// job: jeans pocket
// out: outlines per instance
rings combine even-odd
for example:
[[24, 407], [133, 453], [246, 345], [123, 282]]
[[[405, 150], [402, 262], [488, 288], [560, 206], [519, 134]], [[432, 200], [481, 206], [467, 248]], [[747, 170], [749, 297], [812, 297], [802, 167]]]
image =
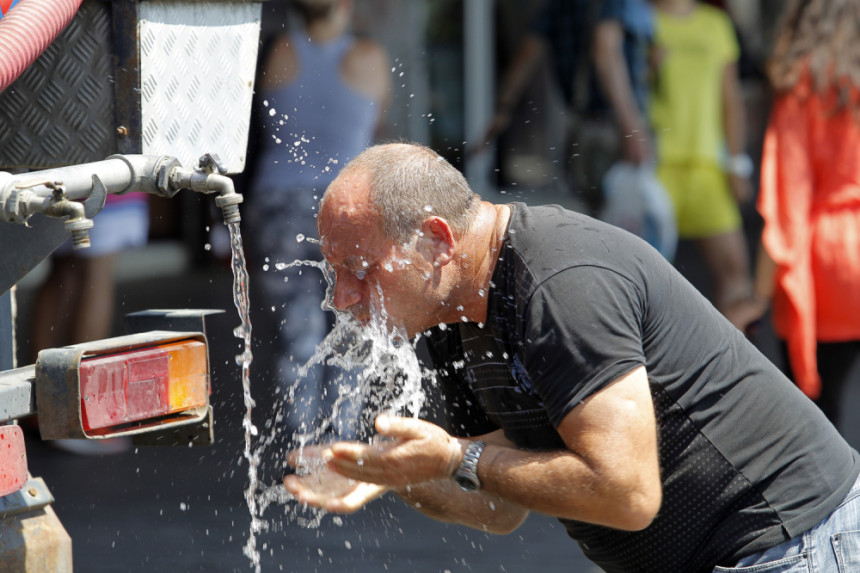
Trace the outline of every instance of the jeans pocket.
[[810, 570], [808, 554], [805, 553], [785, 558], [774, 561], [746, 566], [736, 567], [724, 567], [718, 566], [713, 569], [714, 573], [809, 573]]
[[848, 531], [838, 533], [831, 535], [831, 542], [836, 558], [839, 573], [850, 573], [860, 571], [860, 531]]

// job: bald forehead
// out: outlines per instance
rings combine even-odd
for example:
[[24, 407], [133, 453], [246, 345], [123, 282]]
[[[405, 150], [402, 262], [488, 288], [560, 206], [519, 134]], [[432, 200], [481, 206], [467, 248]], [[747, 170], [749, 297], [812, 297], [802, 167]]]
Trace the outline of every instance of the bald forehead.
[[368, 175], [358, 170], [354, 170], [337, 177], [330, 185], [325, 194], [318, 218], [318, 229], [324, 250], [327, 243], [330, 247], [336, 242], [341, 242], [345, 237], [340, 235], [352, 236], [355, 232], [381, 232], [381, 220], [377, 210], [370, 202], [370, 189]]

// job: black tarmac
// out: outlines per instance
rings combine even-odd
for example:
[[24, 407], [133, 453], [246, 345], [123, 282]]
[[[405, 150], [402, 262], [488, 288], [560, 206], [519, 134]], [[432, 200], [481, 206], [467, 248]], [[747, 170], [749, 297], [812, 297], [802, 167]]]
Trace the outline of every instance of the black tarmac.
[[[241, 347], [231, 331], [240, 323], [232, 301], [230, 268], [219, 263], [165, 275], [163, 262], [148, 260], [140, 252], [132, 265], [150, 266], [152, 271], [119, 278], [119, 301], [124, 313], [153, 308], [221, 308], [227, 312], [209, 318], [208, 329], [213, 378], [212, 404], [215, 410], [215, 444], [209, 447], [169, 448], [140, 447], [118, 455], [83, 456], [63, 452], [31, 435], [26, 446], [31, 474], [44, 478], [55, 499], [54, 509], [72, 538], [76, 572], [254, 572], [250, 559], [242, 553], [249, 534], [250, 516], [244, 496], [248, 481], [247, 463], [243, 456], [241, 373], [234, 359]], [[286, 516], [291, 507], [271, 506], [263, 517], [272, 527], [256, 537], [263, 572], [485, 572], [532, 573], [538, 571], [594, 572], [600, 570], [588, 562], [555, 519], [533, 514], [519, 530], [507, 536], [496, 536], [461, 527], [439, 523], [419, 515], [391, 495], [354, 515], [340, 517], [326, 516], [317, 527], [307, 528]], [[855, 447], [860, 446], [860, 421], [853, 415], [860, 405], [860, 381], [856, 375], [846, 403], [846, 423], [843, 432]], [[271, 390], [256, 362], [251, 367], [254, 384], [252, 394], [258, 402], [257, 415], [262, 416], [271, 408]], [[25, 284], [19, 290], [19, 315], [24, 318], [31, 312], [32, 288]], [[19, 355], [26, 355], [28, 338], [26, 319], [19, 319]], [[767, 350], [767, 332], [762, 332], [759, 341]], [[262, 477], [269, 483], [277, 476], [267, 475]], [[277, 460], [264, 460], [269, 468]], [[682, 250], [680, 258], [692, 256]]]

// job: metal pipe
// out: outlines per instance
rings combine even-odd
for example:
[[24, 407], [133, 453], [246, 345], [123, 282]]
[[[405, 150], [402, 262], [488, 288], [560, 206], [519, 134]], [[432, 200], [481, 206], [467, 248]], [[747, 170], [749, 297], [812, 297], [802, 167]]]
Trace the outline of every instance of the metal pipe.
[[114, 155], [102, 161], [18, 174], [2, 180], [0, 191], [0, 202], [2, 202], [13, 188], [26, 189], [43, 196], [51, 195], [56, 184], [62, 184], [65, 189], [65, 196], [71, 200], [83, 200], [90, 196], [93, 186], [93, 178], [97, 177], [107, 193], [117, 194], [130, 191], [140, 191], [160, 195], [167, 195], [167, 189], [159, 187], [158, 175], [160, 170], [180, 165], [176, 159], [168, 156], [140, 155]]
[[183, 188], [208, 194], [217, 193], [216, 205], [222, 209], [226, 225], [240, 222], [238, 206], [244, 198], [234, 190], [233, 180], [223, 174], [227, 172], [216, 156], [208, 154], [200, 158], [200, 166], [193, 170], [183, 169], [177, 159], [169, 156], [135, 155], [114, 155], [103, 161], [13, 175], [0, 172], [0, 220], [25, 224], [33, 214], [40, 213], [54, 217], [68, 217], [65, 226], [73, 234], [76, 249], [89, 247], [88, 229], [93, 226], [80, 201], [90, 198], [97, 187], [104, 193], [144, 192], [170, 198]]

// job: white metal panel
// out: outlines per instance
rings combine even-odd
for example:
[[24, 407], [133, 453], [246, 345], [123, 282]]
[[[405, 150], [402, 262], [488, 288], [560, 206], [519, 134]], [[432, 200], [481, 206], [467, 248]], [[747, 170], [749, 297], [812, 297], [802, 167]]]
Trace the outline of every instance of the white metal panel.
[[260, 29], [261, 6], [260, 2], [174, 2], [144, 1], [139, 4], [139, 27], [141, 67], [141, 105], [142, 153], [176, 156], [185, 167], [194, 167], [202, 153], [216, 153], [231, 174], [244, 171]]

